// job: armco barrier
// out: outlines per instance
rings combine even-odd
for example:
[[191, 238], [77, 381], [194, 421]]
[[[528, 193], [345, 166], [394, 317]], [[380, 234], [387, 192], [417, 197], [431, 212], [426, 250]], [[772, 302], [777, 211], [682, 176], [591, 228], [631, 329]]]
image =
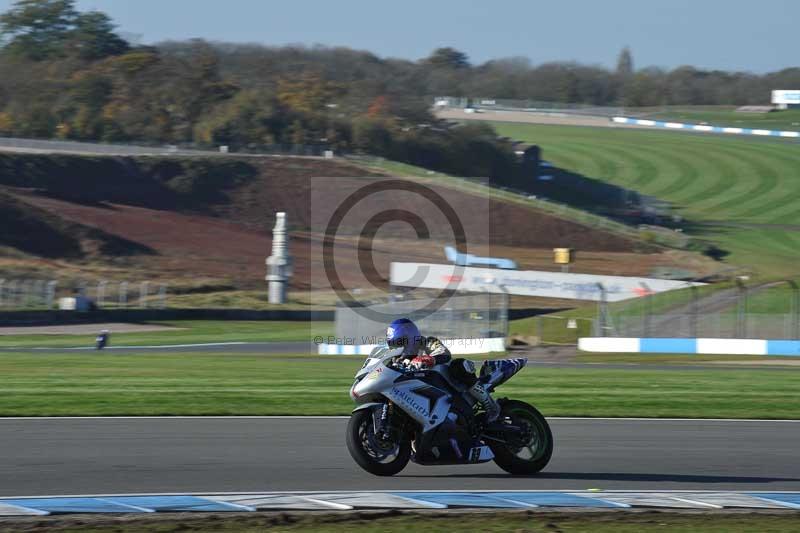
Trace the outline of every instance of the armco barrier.
[[[442, 342], [450, 351], [453, 355], [471, 355], [482, 354], [505, 351], [505, 338], [448, 339], [444, 338]], [[360, 355], [367, 356], [378, 344], [357, 344], [350, 342], [346, 339], [338, 339], [340, 340], [329, 339], [334, 342], [318, 344], [318, 353], [321, 355]]]
[[705, 338], [688, 339], [684, 338], [628, 338], [606, 337], [588, 337], [578, 339], [578, 350], [589, 352], [620, 353], [661, 353], [743, 355], [800, 356], [800, 340], [737, 339]]
[[724, 127], [700, 124], [690, 124], [655, 120], [639, 119], [627, 117], [616, 116], [611, 119], [614, 123], [687, 131], [711, 133], [718, 133], [740, 135], [767, 136], [789, 138], [800, 138], [800, 132], [794, 131], [786, 131], [731, 127]]

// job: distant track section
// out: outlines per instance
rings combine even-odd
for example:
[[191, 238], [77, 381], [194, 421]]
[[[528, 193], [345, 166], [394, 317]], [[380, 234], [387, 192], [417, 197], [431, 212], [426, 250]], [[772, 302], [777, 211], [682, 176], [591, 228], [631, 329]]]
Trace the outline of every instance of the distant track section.
[[112, 144], [54, 140], [46, 140], [0, 137], [0, 152], [39, 154], [63, 154], [109, 156], [180, 156], [184, 157], [199, 156], [206, 157], [210, 156], [263, 157], [304, 157], [321, 158], [314, 152], [304, 151], [292, 152], [265, 153], [261, 154], [192, 149], [183, 148], [174, 145], [154, 146], [148, 146], [124, 144]]
[[499, 110], [481, 110], [475, 113], [467, 113], [461, 108], [446, 108], [435, 111], [436, 118], [451, 120], [479, 120], [484, 121], [507, 122], [579, 126], [606, 127], [619, 126], [610, 121], [609, 117], [601, 116], [581, 115], [551, 111], [546, 112]]
[[124, 156], [147, 155], [224, 155], [219, 152], [181, 149], [175, 146], [163, 146], [159, 147], [151, 146], [123, 145], [66, 141], [59, 141], [13, 138], [0, 137], [0, 151], [5, 152], [28, 153], [39, 153], [46, 154], [55, 153], [89, 155], [109, 155]]

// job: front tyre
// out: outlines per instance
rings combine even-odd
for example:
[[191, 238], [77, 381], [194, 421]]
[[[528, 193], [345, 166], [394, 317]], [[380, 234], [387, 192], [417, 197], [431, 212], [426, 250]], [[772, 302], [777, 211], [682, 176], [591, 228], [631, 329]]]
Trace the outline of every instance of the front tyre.
[[551, 457], [553, 449], [553, 437], [549, 426], [545, 418], [536, 408], [524, 402], [513, 400], [502, 403], [501, 414], [501, 419], [508, 420], [509, 425], [523, 428], [523, 435], [508, 435], [503, 443], [490, 441], [490, 446], [495, 456], [494, 461], [500, 468], [514, 475], [531, 475], [539, 472], [547, 465]]
[[395, 440], [382, 438], [375, 433], [371, 409], [364, 409], [354, 412], [351, 416], [348, 423], [346, 437], [346, 442], [349, 453], [358, 465], [366, 471], [379, 476], [391, 476], [401, 471], [408, 463], [411, 453], [411, 446], [409, 441], [398, 434]]

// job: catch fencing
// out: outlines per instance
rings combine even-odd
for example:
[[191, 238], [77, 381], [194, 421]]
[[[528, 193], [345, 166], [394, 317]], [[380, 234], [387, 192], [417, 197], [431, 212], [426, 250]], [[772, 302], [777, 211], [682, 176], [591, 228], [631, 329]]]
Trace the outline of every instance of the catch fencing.
[[129, 308], [134, 309], [143, 309], [147, 308], [162, 309], [167, 307], [168, 284], [149, 281], [110, 281], [88, 282], [67, 282], [55, 280], [29, 279], [0, 279], [0, 309], [13, 310], [42, 310], [57, 309], [62, 298], [85, 298], [92, 308], [111, 309]]
[[352, 339], [355, 344], [379, 344], [384, 341], [387, 325], [394, 318], [407, 317], [417, 324], [423, 335], [449, 339], [497, 338], [508, 336], [508, 297], [504, 294], [475, 293], [449, 297], [409, 299], [394, 297], [388, 302], [356, 306], [341, 303], [337, 305], [335, 316], [336, 324], [336, 334], [339, 339]]
[[595, 106], [588, 104], [574, 104], [548, 101], [474, 97], [458, 97], [442, 96], [433, 98], [434, 105], [440, 107], [485, 109], [492, 110], [540, 112], [608, 117], [619, 115], [624, 112], [624, 108], [605, 106]]
[[800, 339], [800, 290], [795, 282], [791, 280], [759, 284], [750, 286], [741, 279], [731, 283], [689, 288], [669, 293], [653, 294], [618, 304], [599, 303], [598, 316], [594, 325], [593, 336], [633, 338], [722, 338], [795, 340]]

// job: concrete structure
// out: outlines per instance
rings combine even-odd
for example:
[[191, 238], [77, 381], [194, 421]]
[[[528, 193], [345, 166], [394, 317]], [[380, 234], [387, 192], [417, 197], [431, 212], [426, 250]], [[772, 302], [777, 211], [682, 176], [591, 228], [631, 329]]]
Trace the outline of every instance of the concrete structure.
[[276, 222], [273, 231], [272, 254], [266, 259], [267, 271], [266, 279], [268, 282], [268, 295], [269, 303], [276, 304], [281, 304], [286, 303], [288, 284], [292, 274], [291, 258], [288, 252], [288, 246], [286, 216], [285, 212], [278, 212], [276, 215]]

